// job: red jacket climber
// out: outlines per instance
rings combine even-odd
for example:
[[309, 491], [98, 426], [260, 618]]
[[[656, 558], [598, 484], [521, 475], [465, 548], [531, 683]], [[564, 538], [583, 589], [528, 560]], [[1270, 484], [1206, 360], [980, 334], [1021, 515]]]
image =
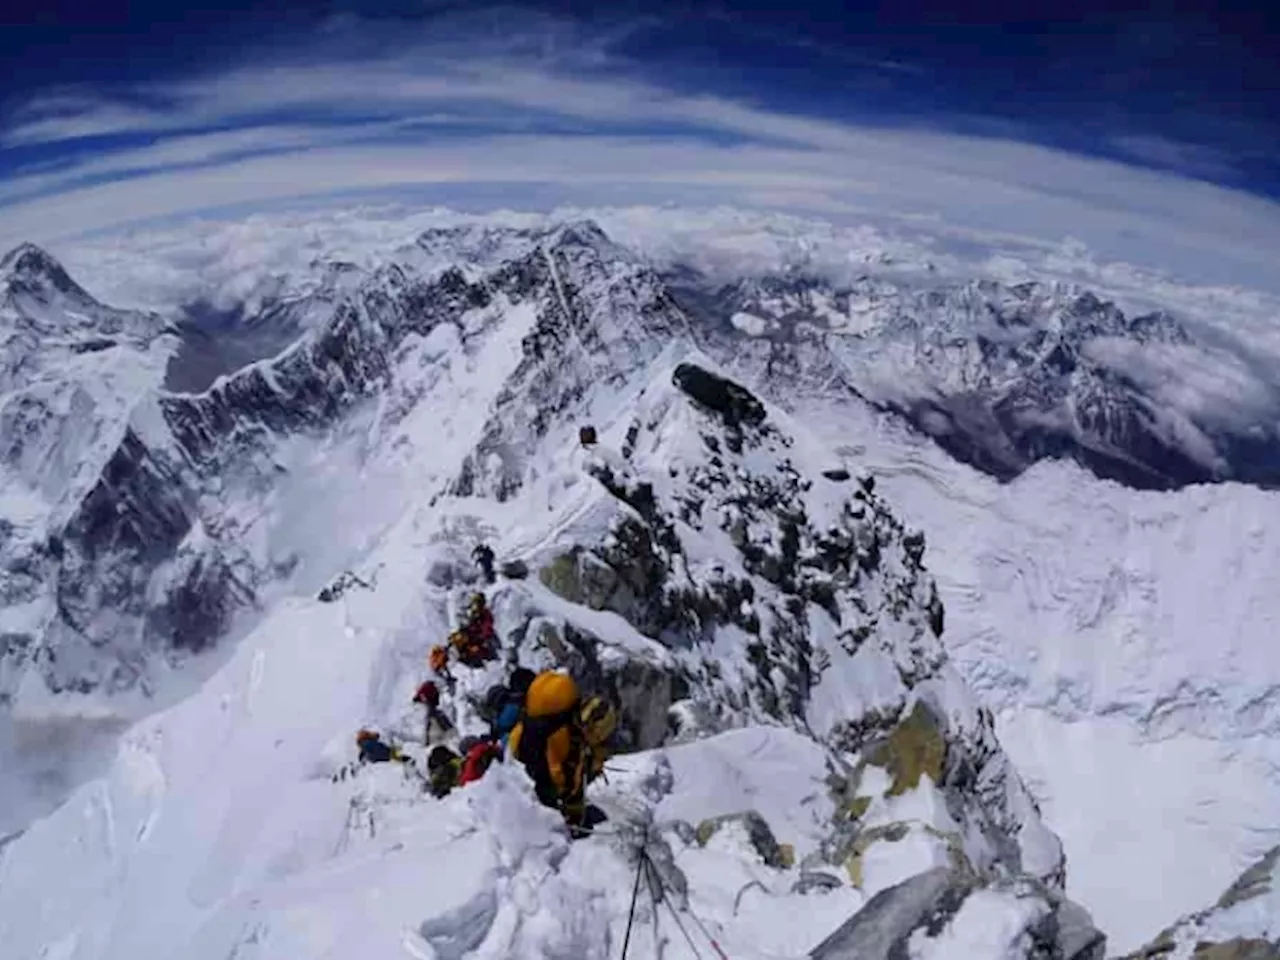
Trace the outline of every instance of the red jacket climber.
[[459, 661], [473, 668], [497, 657], [497, 644], [492, 613], [487, 607], [484, 595], [477, 592], [472, 598], [467, 609], [467, 621], [463, 627], [452, 634], [449, 639], [451, 645], [457, 649]]
[[419, 686], [413, 698], [413, 702], [425, 706], [424, 743], [429, 743], [432, 739], [432, 724], [438, 725], [441, 735], [446, 735], [454, 729], [454, 725], [439, 708], [440, 693], [436, 684], [431, 681], [426, 681]]

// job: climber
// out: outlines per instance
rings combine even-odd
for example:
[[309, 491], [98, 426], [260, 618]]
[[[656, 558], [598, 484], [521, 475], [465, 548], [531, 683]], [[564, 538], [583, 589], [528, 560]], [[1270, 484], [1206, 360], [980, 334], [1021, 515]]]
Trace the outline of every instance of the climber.
[[537, 675], [528, 689], [523, 715], [508, 738], [508, 752], [523, 764], [533, 780], [539, 801], [562, 812], [573, 837], [584, 836], [604, 815], [585, 803], [585, 786], [599, 775], [610, 752], [612, 738], [617, 726], [617, 714], [613, 707], [598, 696], [582, 697], [574, 680], [565, 673], [548, 671]]
[[463, 757], [456, 782], [456, 786], [462, 786], [481, 778], [493, 761], [502, 759], [502, 747], [491, 740], [481, 740], [470, 747]]
[[432, 727], [436, 727], [440, 737], [448, 735], [454, 728], [453, 724], [439, 707], [440, 694], [437, 685], [431, 681], [426, 681], [420, 685], [414, 695], [413, 702], [424, 706], [425, 710], [424, 731], [424, 745], [432, 742]]
[[483, 593], [476, 593], [472, 597], [467, 609], [467, 621], [462, 628], [450, 635], [449, 642], [457, 651], [459, 661], [468, 666], [477, 667], [497, 656], [496, 637], [492, 612], [488, 609]]
[[436, 645], [431, 648], [428, 659], [428, 665], [431, 671], [444, 680], [447, 688], [452, 693], [456, 687], [456, 682], [449, 669], [448, 648], [442, 645]]
[[363, 728], [356, 734], [356, 741], [359, 751], [359, 759], [361, 763], [373, 763], [395, 761], [403, 762], [405, 758], [397, 748], [384, 742], [377, 733]]
[[480, 712], [490, 725], [490, 738], [505, 745], [507, 738], [519, 719], [528, 689], [535, 676], [533, 671], [524, 667], [517, 667], [513, 671], [507, 683], [494, 685], [486, 693]]
[[435, 797], [442, 798], [448, 795], [457, 783], [462, 764], [462, 758], [446, 746], [438, 745], [429, 754], [427, 762], [429, 788]]
[[481, 543], [474, 548], [472, 555], [480, 569], [485, 580], [489, 584], [493, 584], [496, 579], [494, 567], [495, 556], [493, 551], [487, 544]]

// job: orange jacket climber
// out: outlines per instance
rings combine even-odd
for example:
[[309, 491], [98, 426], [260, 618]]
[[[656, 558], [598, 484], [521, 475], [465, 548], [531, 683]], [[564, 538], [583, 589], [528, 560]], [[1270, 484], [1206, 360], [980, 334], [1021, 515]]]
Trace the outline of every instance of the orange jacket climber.
[[531, 684], [526, 697], [524, 715], [511, 732], [508, 742], [508, 753], [522, 762], [534, 782], [538, 798], [543, 804], [560, 810], [570, 825], [582, 825], [586, 811], [585, 788], [601, 771], [609, 753], [608, 744], [617, 726], [617, 714], [613, 707], [597, 696], [581, 697], [576, 683], [566, 674], [550, 671], [538, 675]]
[[459, 661], [469, 666], [479, 666], [497, 656], [497, 643], [492, 612], [487, 607], [484, 594], [478, 593], [472, 597], [468, 606], [467, 621], [463, 627], [450, 635], [449, 642], [457, 650]]

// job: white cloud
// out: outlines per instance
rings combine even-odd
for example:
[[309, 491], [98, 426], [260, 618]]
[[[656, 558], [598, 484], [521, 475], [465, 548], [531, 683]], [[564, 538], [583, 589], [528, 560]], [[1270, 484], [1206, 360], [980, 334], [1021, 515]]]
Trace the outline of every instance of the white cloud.
[[1214, 178], [1229, 177], [1235, 173], [1233, 158], [1213, 148], [1149, 134], [1125, 134], [1110, 138], [1111, 144], [1125, 154], [1139, 160], [1166, 167], [1193, 175]]
[[[432, 189], [433, 199], [449, 203], [476, 186], [510, 206], [549, 205], [532, 198], [596, 205], [629, 200], [720, 202], [823, 214], [837, 218], [912, 217], [943, 229], [1000, 233], [1055, 245], [1078, 237], [1100, 258], [1157, 266], [1200, 281], [1280, 289], [1273, 254], [1280, 246], [1280, 205], [1194, 181], [1022, 143], [910, 129], [891, 130], [796, 116], [716, 96], [685, 94], [639, 78], [595, 44], [578, 49], [558, 34], [549, 54], [530, 55], [537, 37], [492, 38], [487, 45], [463, 45], [446, 32], [435, 40], [373, 55], [322, 60], [280, 57], [178, 82], [148, 85], [115, 100], [69, 91], [27, 105], [5, 136], [25, 142], [106, 130], [154, 134], [154, 145], [95, 156], [66, 169], [13, 174], [0, 189], [0, 246], [26, 240], [49, 242], [138, 220], [362, 190]], [[126, 175], [129, 179], [85, 187], [82, 178]]]

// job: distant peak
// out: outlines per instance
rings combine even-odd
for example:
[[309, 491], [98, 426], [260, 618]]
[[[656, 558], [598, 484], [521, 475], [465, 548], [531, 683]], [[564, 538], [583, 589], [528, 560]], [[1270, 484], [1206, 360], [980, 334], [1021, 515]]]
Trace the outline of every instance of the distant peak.
[[88, 295], [69, 275], [61, 264], [44, 249], [32, 243], [23, 243], [13, 249], [0, 260], [0, 277], [31, 292], [50, 289], [88, 299]]
[[612, 241], [596, 221], [587, 218], [563, 222], [553, 228], [548, 232], [556, 241], [593, 246], [603, 244], [612, 246]]
[[56, 260], [38, 245], [28, 242], [20, 244], [8, 252], [0, 261], [0, 270], [13, 273], [55, 269], [61, 269]]
[[603, 259], [610, 260], [636, 260], [636, 254], [612, 240], [595, 220], [585, 219], [567, 221], [548, 227], [542, 234], [542, 243], [548, 247], [565, 248], [577, 248], [590, 250]]

